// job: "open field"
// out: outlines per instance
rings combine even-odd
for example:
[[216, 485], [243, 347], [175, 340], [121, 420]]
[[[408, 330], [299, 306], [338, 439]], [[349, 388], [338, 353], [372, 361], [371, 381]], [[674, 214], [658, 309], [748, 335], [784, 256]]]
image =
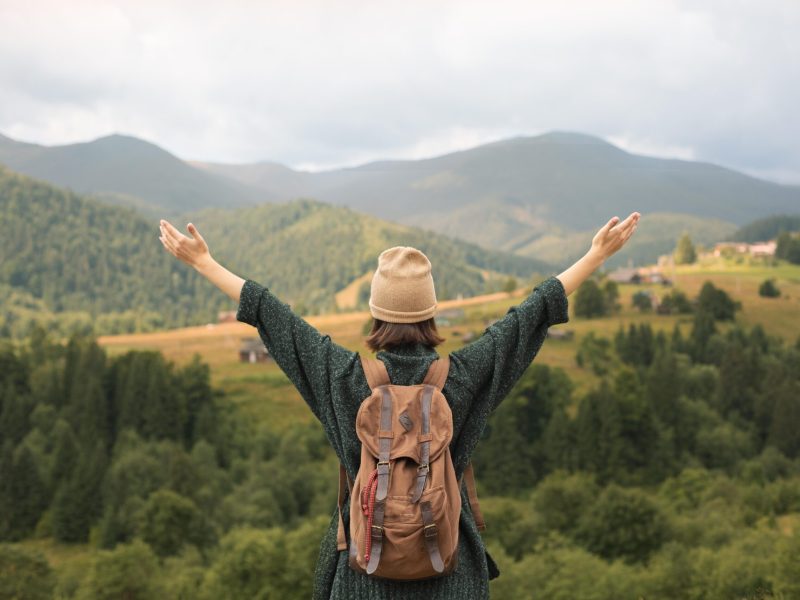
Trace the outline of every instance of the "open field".
[[[133, 349], [154, 349], [179, 364], [187, 363], [196, 352], [211, 366], [213, 383], [257, 421], [279, 427], [295, 420], [309, 421], [312, 417], [297, 393], [274, 362], [252, 364], [239, 362], [238, 349], [241, 338], [257, 336], [255, 329], [243, 323], [224, 323], [155, 333], [100, 337], [99, 342], [112, 356]], [[776, 266], [757, 264], [738, 264], [733, 260], [719, 260], [710, 264], [682, 266], [667, 274], [678, 288], [691, 298], [697, 295], [704, 281], [709, 280], [742, 302], [743, 308], [737, 315], [737, 321], [749, 327], [760, 323], [769, 335], [781, 336], [793, 343], [800, 335], [800, 267], [783, 263]], [[614, 316], [589, 320], [576, 318], [570, 306], [570, 322], [556, 327], [574, 330], [575, 337], [568, 341], [551, 339], [545, 343], [536, 360], [541, 363], [564, 368], [575, 382], [579, 393], [596, 384], [597, 376], [575, 364], [575, 355], [580, 337], [592, 331], [599, 336], [612, 337], [620, 326], [626, 327], [632, 323], [649, 323], [656, 331], [663, 330], [669, 335], [677, 322], [686, 335], [691, 326], [692, 316], [666, 316], [640, 313], [631, 307], [631, 297], [637, 291], [649, 288], [659, 294], [666, 290], [659, 285], [625, 285], [619, 286], [621, 311]], [[519, 290], [513, 294], [499, 293], [461, 300], [440, 302], [441, 309], [460, 307], [464, 309], [464, 318], [440, 329], [447, 341], [439, 353], [453, 351], [462, 345], [461, 336], [468, 332], [482, 333], [489, 321], [503, 316], [510, 307], [522, 301], [525, 291]], [[364, 351], [362, 330], [369, 318], [367, 311], [309, 317], [308, 321], [343, 346], [355, 351]], [[760, 298], [757, 287], [765, 278], [775, 278], [783, 296], [774, 299]]]

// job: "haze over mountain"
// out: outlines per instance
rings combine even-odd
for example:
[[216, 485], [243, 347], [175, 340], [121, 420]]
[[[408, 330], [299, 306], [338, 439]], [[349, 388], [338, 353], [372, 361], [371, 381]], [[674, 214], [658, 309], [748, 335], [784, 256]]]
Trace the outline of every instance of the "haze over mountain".
[[738, 226], [755, 219], [800, 210], [800, 188], [761, 180], [712, 164], [641, 156], [628, 153], [601, 139], [577, 133], [555, 132], [535, 137], [519, 137], [425, 160], [381, 161], [323, 172], [298, 171], [273, 162], [244, 165], [187, 163], [148, 142], [117, 135], [82, 144], [47, 147], [0, 138], [0, 161], [19, 171], [118, 203], [133, 206], [148, 216], [178, 215], [206, 208], [226, 208], [301, 198], [315, 199], [404, 224], [417, 226], [491, 248], [537, 258], [563, 266], [584, 252], [593, 234], [611, 216], [638, 210], [645, 216], [636, 237], [609, 265], [630, 260], [643, 264], [672, 249], [681, 232], [688, 231], [696, 242], [710, 244], [732, 235]]
[[[102, 314], [100, 332], [123, 331], [214, 322], [218, 310], [236, 308], [232, 302], [196, 273], [167, 253], [158, 240], [157, 220], [144, 218], [129, 208], [109, 205], [0, 168], [0, 296], [5, 310], [0, 315], [0, 336], [24, 334], [30, 321], [43, 321], [64, 334], [68, 331], [55, 315], [67, 312], [72, 323], [88, 328]], [[303, 312], [336, 309], [335, 294], [371, 272], [381, 250], [394, 245], [413, 245], [425, 251], [433, 263], [439, 298], [476, 295], [502, 287], [510, 275], [525, 282], [536, 273], [552, 273], [552, 267], [532, 259], [490, 250], [411, 227], [394, 224], [344, 208], [310, 201], [296, 201], [285, 204], [265, 204], [255, 207], [205, 210], [192, 216], [218, 260], [243, 277], [255, 279]]]
[[211, 206], [234, 207], [255, 204], [263, 199], [265, 193], [235, 181], [195, 168], [154, 144], [129, 136], [115, 134], [88, 142], [51, 147], [21, 142], [0, 135], [0, 164], [4, 164], [15, 171], [85, 194], [91, 194], [113, 203], [132, 206], [149, 215], [172, 215], [178, 212]]
[[[300, 195], [344, 205], [385, 218], [438, 231], [490, 247], [564, 263], [585, 247], [593, 232], [613, 214], [623, 216], [636, 209], [646, 215], [637, 240], [617, 260], [635, 255], [641, 260], [651, 260], [674, 245], [674, 241], [683, 229], [696, 233], [699, 242], [710, 243], [731, 234], [738, 225], [767, 215], [800, 209], [800, 188], [767, 182], [713, 164], [638, 156], [624, 151], [598, 138], [576, 133], [556, 132], [535, 137], [515, 138], [425, 160], [375, 162], [352, 168], [316, 173], [294, 171], [274, 163], [247, 165], [204, 164], [207, 169], [264, 190], [273, 201]], [[563, 253], [572, 246], [576, 251]]]

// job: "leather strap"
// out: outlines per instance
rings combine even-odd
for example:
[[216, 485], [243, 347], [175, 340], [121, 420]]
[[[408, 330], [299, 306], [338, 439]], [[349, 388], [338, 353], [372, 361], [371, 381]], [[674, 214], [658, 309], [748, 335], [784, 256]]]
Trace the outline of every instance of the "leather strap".
[[424, 540], [430, 557], [432, 568], [438, 573], [444, 572], [444, 564], [439, 550], [438, 541], [438, 529], [434, 520], [431, 505], [429, 501], [425, 501], [420, 503], [422, 515]]
[[384, 363], [378, 359], [368, 358], [370, 357], [360, 356], [361, 363], [370, 389], [373, 390], [380, 386], [390, 384], [390, 379]]
[[[367, 568], [367, 574], [373, 574], [378, 567], [382, 550], [383, 528], [383, 523], [385, 508], [385, 501], [388, 494], [389, 480], [389, 461], [392, 442], [392, 437], [382, 436], [379, 439], [379, 458], [377, 466], [377, 487], [373, 514], [372, 529], [369, 533], [371, 540], [370, 558]], [[380, 431], [391, 431], [392, 399], [388, 388], [384, 387], [381, 389], [382, 395], [382, 400], [380, 416]]]
[[337, 551], [346, 550], [347, 546], [342, 511], [346, 497], [345, 492], [345, 487], [348, 491], [349, 495], [352, 491], [352, 485], [343, 465], [340, 464], [339, 472], [338, 495], [337, 501], [338, 509]]
[[449, 355], [438, 359], [432, 362], [423, 382], [423, 384], [432, 385], [441, 391], [447, 379], [450, 363]]
[[486, 528], [485, 522], [480, 508], [476, 488], [472, 463], [470, 461], [465, 470], [462, 479], [465, 483], [471, 511], [479, 531], [484, 531]]
[[426, 481], [429, 471], [430, 449], [430, 418], [432, 397], [434, 389], [431, 385], [427, 385], [424, 389], [421, 402], [422, 406], [422, 435], [425, 436], [420, 442], [420, 462], [417, 472], [416, 486], [411, 500], [414, 504], [420, 500]]

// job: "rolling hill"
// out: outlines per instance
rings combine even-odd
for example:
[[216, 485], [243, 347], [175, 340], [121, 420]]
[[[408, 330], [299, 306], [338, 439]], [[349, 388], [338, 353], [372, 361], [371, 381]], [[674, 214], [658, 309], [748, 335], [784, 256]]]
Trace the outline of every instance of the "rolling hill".
[[[299, 172], [271, 163], [248, 165], [198, 164], [211, 171], [263, 189], [273, 201], [300, 195], [346, 206], [384, 218], [431, 229], [489, 247], [564, 263], [575, 257], [575, 252], [558, 252], [587, 242], [593, 232], [613, 214], [622, 216], [636, 209], [646, 215], [639, 238], [644, 244], [630, 247], [616, 258], [619, 262], [635, 256], [636, 262], [648, 262], [674, 246], [674, 241], [684, 229], [695, 231], [703, 244], [720, 240], [748, 221], [780, 212], [796, 212], [800, 206], [800, 187], [778, 185], [708, 163], [652, 158], [630, 154], [598, 138], [575, 133], [556, 132], [535, 137], [521, 137], [424, 160], [375, 162], [352, 168], [317, 173]], [[654, 237], [645, 234], [644, 225], [649, 220]]]
[[[165, 252], [158, 241], [157, 220], [144, 218], [129, 208], [108, 205], [0, 168], [0, 290], [3, 298], [17, 298], [13, 305], [27, 309], [26, 320], [37, 314], [79, 312], [86, 316], [83, 322], [111, 313], [125, 316], [125, 325], [116, 325], [118, 332], [203, 323], [216, 320], [217, 310], [235, 308], [230, 300], [190, 269]], [[426, 251], [434, 264], [439, 297], [471, 296], [495, 289], [511, 275], [524, 279], [551, 270], [551, 266], [527, 258], [492, 251], [410, 227], [396, 225], [343, 208], [309, 201], [297, 201], [282, 205], [270, 205], [232, 210], [208, 210], [195, 215], [195, 220], [218, 260], [242, 276], [259, 280], [302, 311], [313, 312], [334, 307], [335, 294], [374, 267], [379, 252], [392, 245], [415, 245]], [[4, 314], [0, 315], [0, 327], [7, 336], [21, 315], [4, 302]]]

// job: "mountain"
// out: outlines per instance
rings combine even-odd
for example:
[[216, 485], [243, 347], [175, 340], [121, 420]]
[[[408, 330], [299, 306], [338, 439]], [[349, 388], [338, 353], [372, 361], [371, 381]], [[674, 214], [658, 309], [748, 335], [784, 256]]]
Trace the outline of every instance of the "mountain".
[[[195, 272], [167, 253], [159, 243], [157, 220], [142, 217], [132, 209], [109, 205], [0, 168], [0, 296], [5, 310], [0, 315], [0, 334], [22, 333], [28, 321], [44, 319], [62, 333], [67, 331], [54, 315], [69, 313], [70, 322], [81, 328], [95, 324], [101, 332], [134, 331], [215, 321], [218, 310], [235, 308], [231, 301]], [[393, 224], [343, 208], [310, 201], [295, 201], [287, 204], [225, 210], [209, 208], [192, 216], [218, 260], [242, 276], [258, 280], [302, 312], [335, 309], [335, 294], [373, 269], [380, 251], [393, 245], [414, 245], [427, 252], [433, 263], [439, 298], [470, 296], [499, 288], [510, 275], [525, 280], [536, 274], [551, 272], [551, 266], [528, 258], [488, 250], [414, 228]]]
[[90, 142], [51, 147], [20, 142], [0, 135], [0, 162], [13, 170], [83, 194], [91, 194], [112, 203], [133, 207], [150, 216], [173, 215], [184, 211], [210, 207], [235, 207], [255, 204], [264, 198], [263, 191], [194, 167], [155, 145], [133, 137], [121, 135], [111, 135]]
[[[732, 233], [738, 225], [769, 214], [797, 211], [800, 207], [800, 188], [760, 180], [713, 164], [639, 156], [624, 151], [601, 139], [577, 133], [555, 132], [539, 136], [515, 138], [425, 160], [372, 162], [361, 166], [318, 173], [299, 172], [271, 163], [248, 165], [199, 164], [210, 171], [263, 189], [271, 201], [302, 196], [342, 205], [388, 219], [445, 233], [488, 247], [524, 254], [534, 254], [541, 244], [553, 239], [566, 244], [577, 235], [583, 245], [608, 218], [638, 210], [643, 214], [642, 226], [650, 219], [656, 232], [667, 235], [672, 245], [683, 229], [680, 214], [697, 229], [698, 219], [710, 219], [708, 231], [716, 235]], [[670, 249], [658, 243], [649, 245], [648, 256], [636, 256], [641, 261], [654, 258], [653, 254]], [[633, 246], [618, 256], [623, 261], [633, 254]]]

